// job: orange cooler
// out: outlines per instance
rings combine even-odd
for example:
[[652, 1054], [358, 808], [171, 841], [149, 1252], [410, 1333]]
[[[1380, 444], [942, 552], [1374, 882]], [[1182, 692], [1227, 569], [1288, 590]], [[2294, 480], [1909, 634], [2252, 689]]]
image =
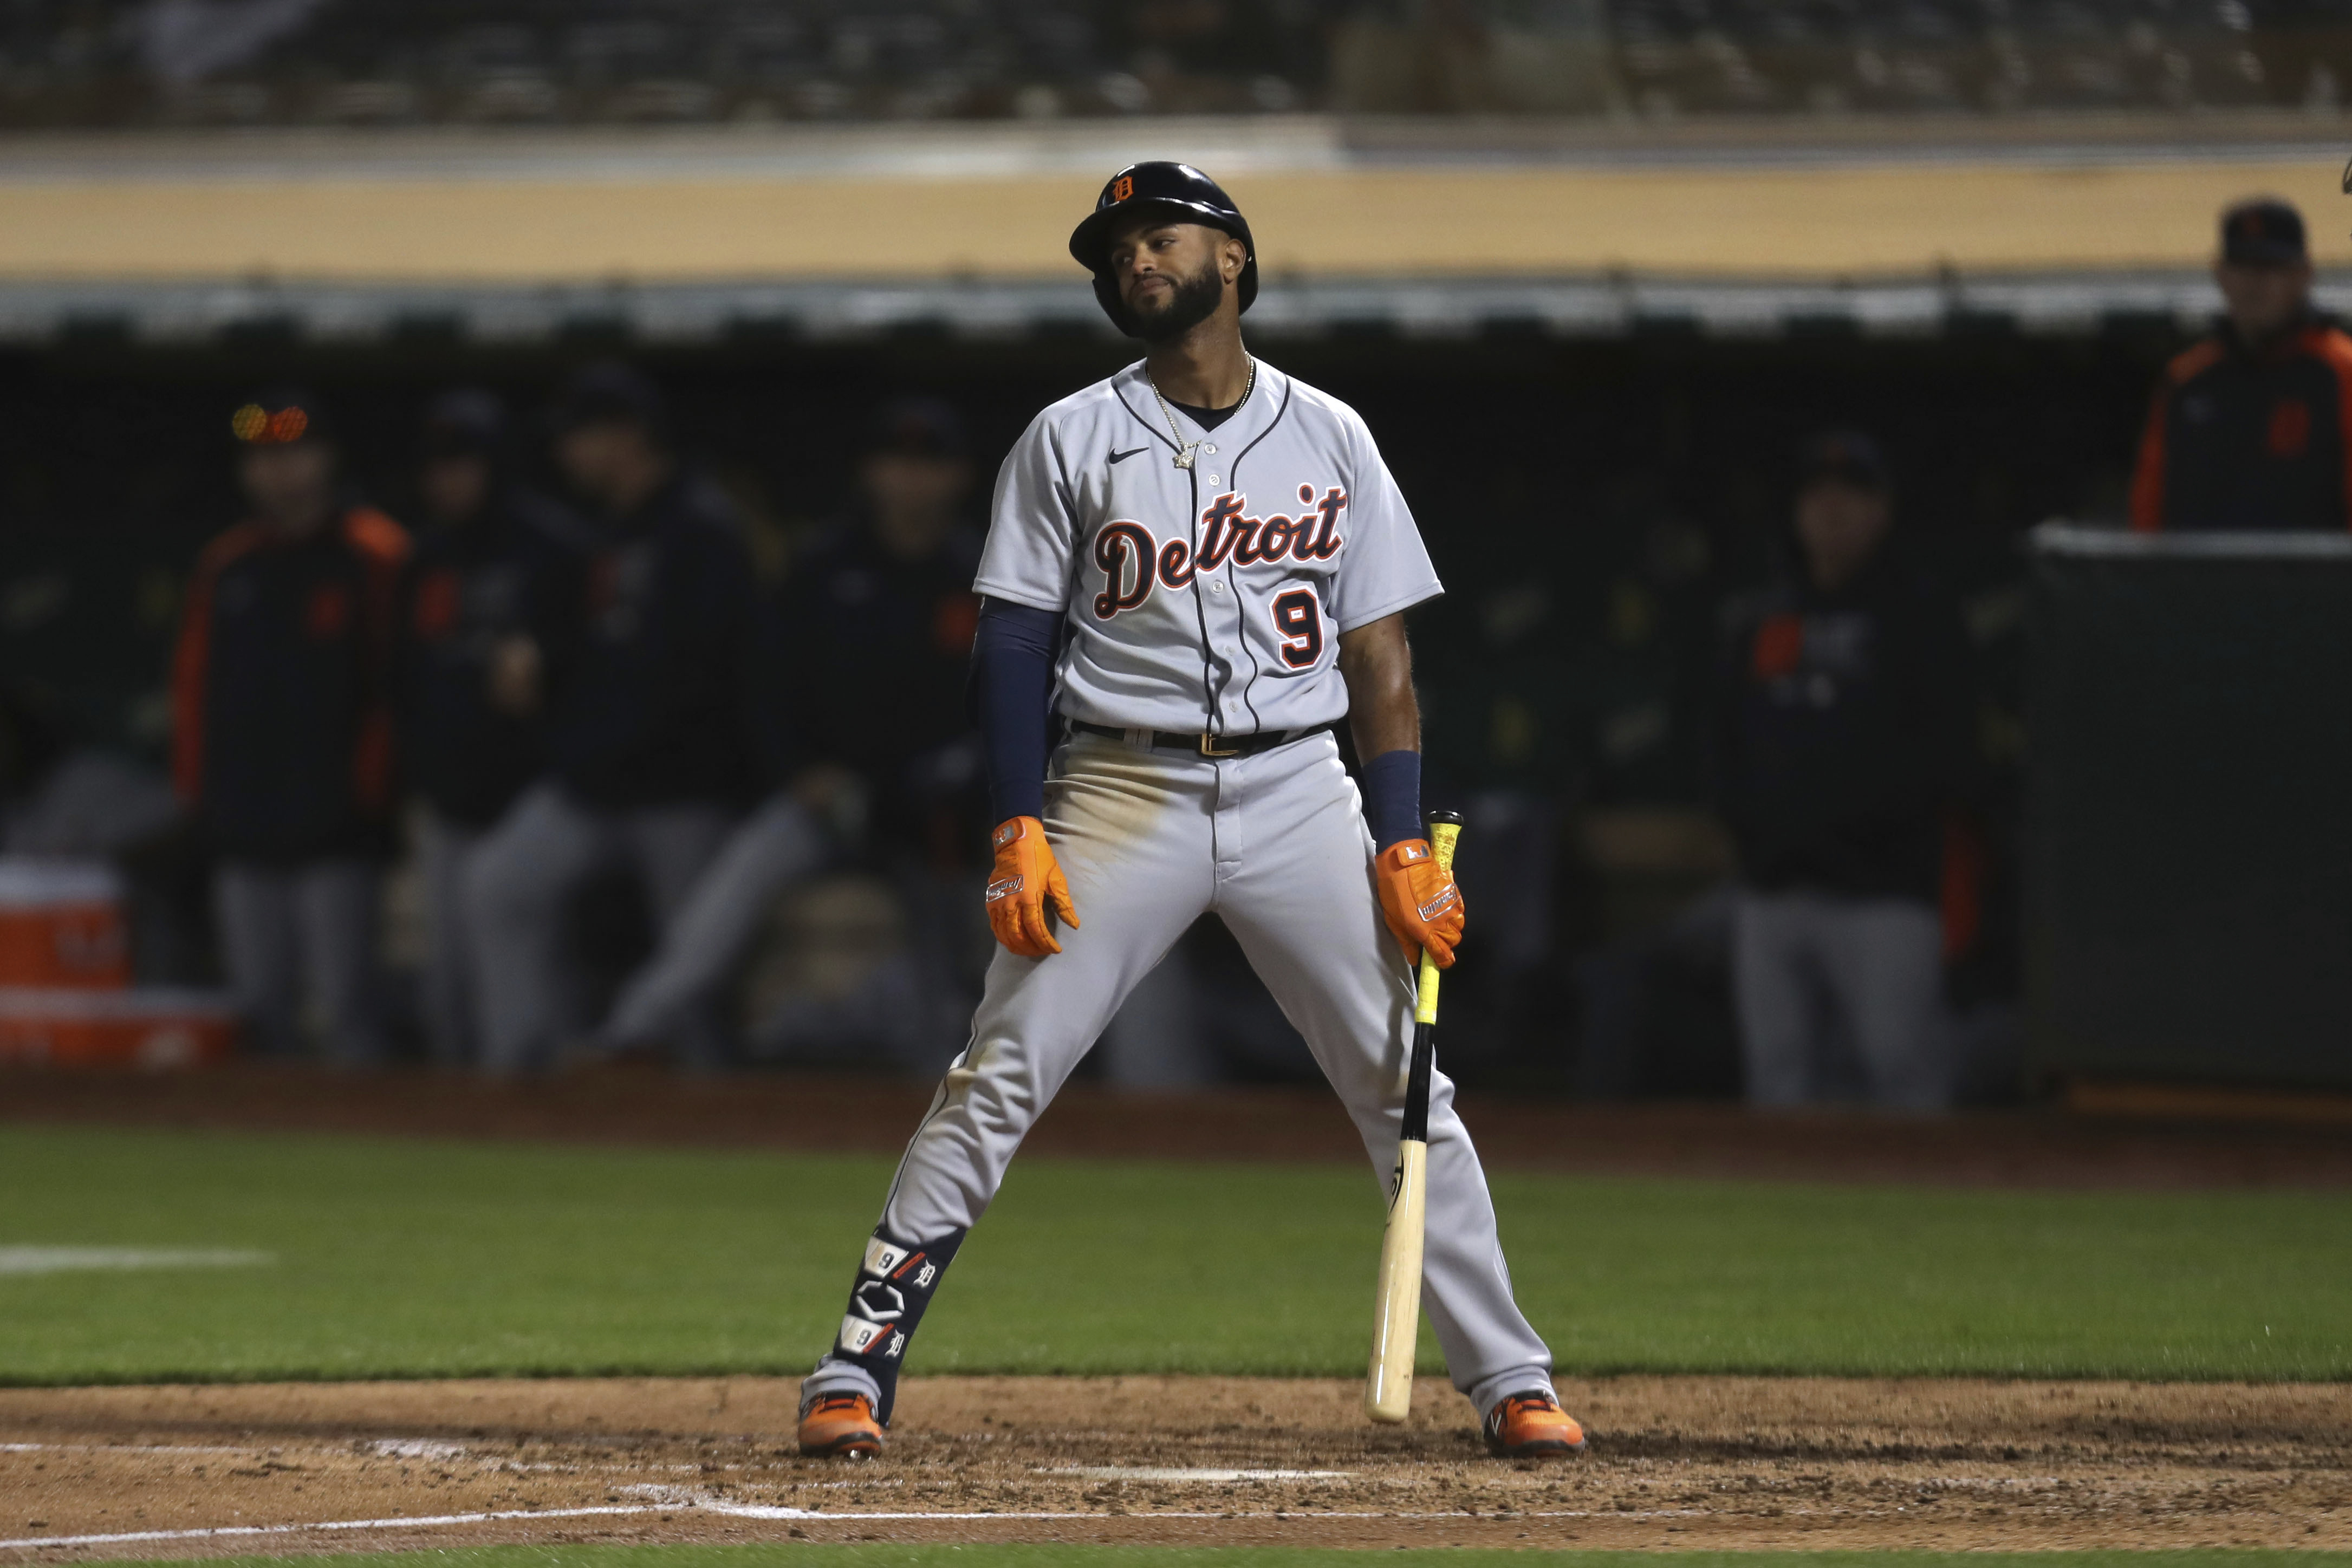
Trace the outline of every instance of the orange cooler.
[[0, 856], [0, 986], [107, 990], [127, 988], [131, 981], [130, 952], [121, 885], [115, 872], [103, 862]]
[[226, 994], [160, 988], [110, 991], [0, 988], [0, 1064], [136, 1067], [159, 1070], [204, 1065], [227, 1059], [236, 1043], [237, 1018]]

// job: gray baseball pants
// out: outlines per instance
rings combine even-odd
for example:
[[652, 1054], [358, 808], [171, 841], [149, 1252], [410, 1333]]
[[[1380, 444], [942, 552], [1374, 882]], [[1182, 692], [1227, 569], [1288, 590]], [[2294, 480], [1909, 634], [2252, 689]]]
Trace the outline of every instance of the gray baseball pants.
[[374, 861], [349, 856], [286, 866], [226, 861], [215, 871], [214, 901], [218, 943], [233, 995], [262, 1053], [279, 1057], [302, 1054], [305, 1002], [320, 1026], [326, 1059], [346, 1067], [380, 1061], [383, 1046], [376, 990], [382, 877]]
[[[1035, 961], [997, 951], [966, 1050], [951, 1067], [903, 1158], [883, 1209], [882, 1227], [896, 1237], [933, 1238], [972, 1226], [988, 1207], [1020, 1142], [1128, 996], [1201, 914], [1221, 915], [1344, 1103], [1382, 1186], [1394, 1165], [1411, 1035], [1412, 977], [1380, 912], [1370, 867], [1374, 852], [1356, 790], [1328, 733], [1248, 758], [1214, 760], [1150, 748], [1148, 735], [1124, 741], [1080, 735], [1057, 751], [1046, 790], [1046, 829], [1083, 925], [1056, 932], [1063, 952]], [[1507, 1395], [1550, 1386], [1550, 1354], [1515, 1303], [1483, 1170], [1442, 1072], [1433, 1077], [1430, 1111], [1423, 1302], [1455, 1385], [1485, 1412]], [[803, 1400], [834, 1392], [877, 1392], [863, 1368], [828, 1356], [803, 1387]]]
[[[476, 986], [480, 1066], [497, 1075], [545, 1069], [580, 1025], [574, 1011], [565, 939], [570, 899], [590, 878], [610, 866], [624, 865], [642, 880], [657, 925], [665, 932], [676, 920], [698, 876], [716, 856], [730, 831], [732, 815], [719, 806], [697, 801], [625, 810], [595, 810], [572, 800], [558, 785], [543, 783], [524, 795], [471, 853], [465, 876], [470, 927], [477, 946]], [[708, 1008], [679, 1032], [677, 1044], [687, 1065], [708, 1070], [722, 1065], [726, 1041], [722, 1024]]]
[[1869, 1102], [1890, 1110], [1929, 1111], [1949, 1107], [1956, 1080], [1955, 1037], [1944, 1008], [1940, 918], [1936, 908], [1919, 900], [1797, 891], [1741, 894], [1733, 915], [1732, 968], [1749, 1100], [1759, 1106], [1797, 1106], [1833, 1097], [1833, 1073], [1843, 1052], [1856, 1060]]

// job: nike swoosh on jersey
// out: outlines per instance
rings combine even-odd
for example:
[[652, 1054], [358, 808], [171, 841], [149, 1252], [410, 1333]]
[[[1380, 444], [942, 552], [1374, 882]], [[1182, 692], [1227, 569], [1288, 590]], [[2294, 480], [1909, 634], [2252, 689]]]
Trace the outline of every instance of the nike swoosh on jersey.
[[1114, 465], [1128, 458], [1149, 450], [1148, 445], [1123, 452], [1115, 450], [1108, 456], [1108, 463]]

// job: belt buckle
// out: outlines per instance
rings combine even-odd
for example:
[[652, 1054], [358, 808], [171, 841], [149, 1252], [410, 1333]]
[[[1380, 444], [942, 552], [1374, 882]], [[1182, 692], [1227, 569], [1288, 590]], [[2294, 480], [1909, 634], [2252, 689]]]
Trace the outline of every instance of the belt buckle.
[[1238, 748], [1220, 750], [1213, 748], [1213, 742], [1218, 738], [1208, 732], [1201, 732], [1198, 737], [1199, 755], [1205, 758], [1221, 758], [1235, 757], [1241, 754]]

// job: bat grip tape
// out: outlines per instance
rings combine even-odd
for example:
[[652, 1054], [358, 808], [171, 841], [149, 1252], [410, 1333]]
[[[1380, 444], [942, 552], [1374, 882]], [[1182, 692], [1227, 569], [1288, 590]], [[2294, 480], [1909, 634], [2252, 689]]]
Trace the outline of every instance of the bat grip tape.
[[1433, 1063], [1434, 1031], [1433, 1024], [1415, 1023], [1406, 1092], [1399, 1134], [1401, 1140], [1426, 1143]]

